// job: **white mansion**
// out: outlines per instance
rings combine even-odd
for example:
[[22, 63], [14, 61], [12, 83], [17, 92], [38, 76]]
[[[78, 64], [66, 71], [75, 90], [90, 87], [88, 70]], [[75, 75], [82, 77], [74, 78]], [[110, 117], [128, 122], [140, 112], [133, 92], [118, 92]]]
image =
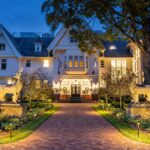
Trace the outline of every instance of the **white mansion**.
[[143, 75], [141, 65], [141, 58], [140, 51], [136, 48], [134, 49], [130, 48], [130, 44], [124, 41], [104, 42], [105, 51], [102, 55], [99, 51], [92, 52], [94, 53], [90, 55], [81, 52], [78, 46], [76, 39], [72, 37], [69, 33], [69, 29], [62, 27], [55, 37], [56, 38], [44, 37], [15, 37], [10, 34], [1, 24], [0, 27], [0, 83], [1, 87], [15, 84], [17, 74], [23, 72], [31, 74], [40, 70], [46, 73], [48, 77], [52, 84], [56, 94], [60, 94], [60, 99], [64, 100], [63, 99], [71, 97], [80, 97], [84, 96], [86, 100], [87, 99], [95, 99], [91, 96], [97, 95], [96, 94], [98, 87], [103, 86], [103, 82], [101, 78], [102, 74], [111, 72], [113, 70], [118, 69], [125, 73], [127, 69], [132, 69], [137, 76], [136, 83], [141, 85], [143, 81]]

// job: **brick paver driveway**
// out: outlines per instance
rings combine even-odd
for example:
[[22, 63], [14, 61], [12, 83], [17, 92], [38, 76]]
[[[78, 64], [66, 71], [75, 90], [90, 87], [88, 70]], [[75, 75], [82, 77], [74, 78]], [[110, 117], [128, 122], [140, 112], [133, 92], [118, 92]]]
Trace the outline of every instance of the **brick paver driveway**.
[[128, 139], [119, 132], [110, 124], [101, 117], [94, 111], [91, 108], [92, 104], [71, 104], [59, 104], [62, 105], [59, 111], [57, 112], [42, 125], [31, 135], [25, 139], [15, 143], [0, 146], [1, 150], [7, 150], [11, 149], [20, 150], [123, 150], [150, 150], [150, 145], [138, 143]]

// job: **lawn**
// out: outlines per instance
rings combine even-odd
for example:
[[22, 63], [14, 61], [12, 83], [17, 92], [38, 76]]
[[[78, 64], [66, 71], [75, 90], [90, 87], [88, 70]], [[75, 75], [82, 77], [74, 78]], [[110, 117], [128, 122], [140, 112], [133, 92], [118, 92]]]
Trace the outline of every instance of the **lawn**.
[[94, 108], [93, 109], [97, 111], [99, 115], [101, 115], [103, 117], [115, 127], [124, 135], [129, 138], [133, 140], [145, 143], [149, 143], [150, 145], [150, 134], [145, 133], [141, 131], [140, 132], [139, 138], [137, 135], [137, 130], [133, 128], [131, 128], [129, 124], [127, 122], [119, 120], [112, 116], [109, 111], [99, 109], [97, 105], [96, 105], [92, 107]]
[[13, 131], [13, 137], [11, 138], [8, 136], [0, 139], [0, 144], [4, 144], [18, 141], [19, 140], [26, 138], [28, 136], [35, 130], [45, 121], [56, 112], [59, 108], [59, 106], [55, 106], [50, 110], [45, 112], [40, 116], [38, 117], [34, 120], [26, 124], [24, 127], [17, 130]]

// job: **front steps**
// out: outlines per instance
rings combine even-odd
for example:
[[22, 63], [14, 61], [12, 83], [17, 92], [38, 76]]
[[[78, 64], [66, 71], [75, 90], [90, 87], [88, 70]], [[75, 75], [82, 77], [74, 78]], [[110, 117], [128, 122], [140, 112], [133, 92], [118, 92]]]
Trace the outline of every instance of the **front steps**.
[[71, 97], [71, 98], [70, 102], [73, 103], [81, 103], [82, 99], [81, 101], [81, 97]]

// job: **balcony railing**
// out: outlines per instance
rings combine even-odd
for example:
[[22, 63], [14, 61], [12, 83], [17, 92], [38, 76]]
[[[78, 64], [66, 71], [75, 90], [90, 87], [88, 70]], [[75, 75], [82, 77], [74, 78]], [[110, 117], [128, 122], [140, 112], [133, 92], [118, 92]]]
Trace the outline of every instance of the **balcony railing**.
[[68, 68], [64, 68], [65, 73], [70, 74], [83, 74], [87, 73], [88, 69], [89, 68], [83, 67], [66, 67]]

